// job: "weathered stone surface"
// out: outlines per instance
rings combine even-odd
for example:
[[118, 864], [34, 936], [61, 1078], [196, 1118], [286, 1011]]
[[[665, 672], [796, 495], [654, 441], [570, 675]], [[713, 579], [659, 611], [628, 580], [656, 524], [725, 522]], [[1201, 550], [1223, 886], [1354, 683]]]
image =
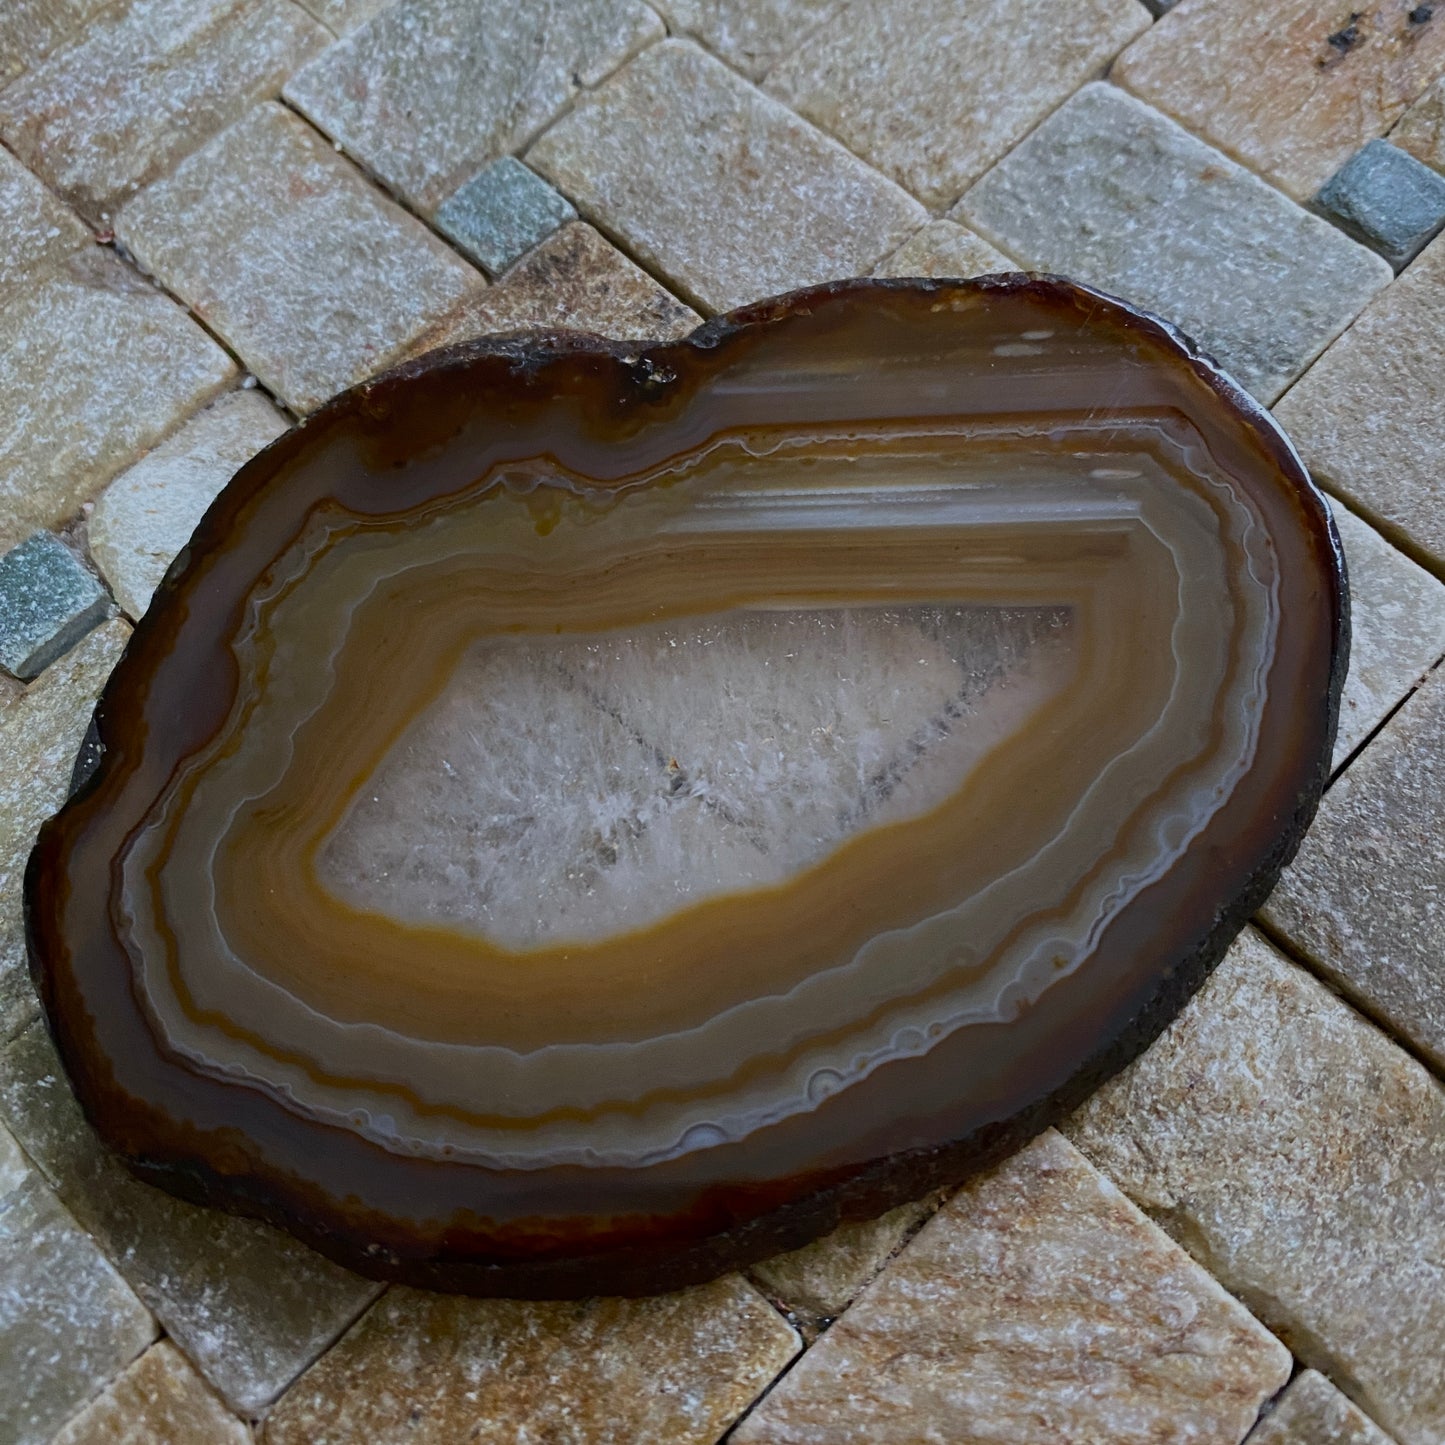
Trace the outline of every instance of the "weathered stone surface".
[[295, 76], [284, 95], [389, 186], [426, 214], [488, 161], [525, 145], [584, 87], [591, 87], [665, 31], [656, 13], [638, 0], [595, 0], [582, 6], [569, 0], [536, 0], [521, 6], [510, 0], [412, 0], [385, 10]]
[[1441, 1066], [1445, 1066], [1445, 910], [1440, 888], [1445, 876], [1445, 672], [1436, 671], [1407, 702], [1327, 794], [1312, 829], [1263, 910], [1264, 919], [1331, 977]]
[[1435, 170], [1445, 173], [1445, 76], [1441, 76], [1411, 107], [1389, 137], [1392, 142]]
[[9, 1445], [44, 1445], [64, 1419], [149, 1344], [156, 1334], [154, 1322], [140, 1302], [25, 1161], [12, 1137], [0, 1126], [0, 1381], [0, 1437]]
[[1050, 0], [850, 0], [766, 79], [768, 89], [932, 207], [947, 205], [1083, 82], [1101, 73], [1113, 56], [1149, 25], [1149, 15], [1136, 0], [1076, 0], [1062, 25]]
[[69, 649], [108, 615], [109, 599], [103, 588], [69, 548], [50, 532], [37, 532], [0, 557], [0, 665], [22, 680], [30, 680]]
[[7, 1129], [0, 1123], [0, 1199], [4, 1199], [24, 1184], [31, 1174], [31, 1168], [21, 1149]]
[[163, 1339], [142, 1355], [54, 1437], [50, 1445], [251, 1445], [251, 1431], [225, 1409], [180, 1352]]
[[435, 218], [438, 229], [490, 275], [498, 274], [564, 224], [577, 218], [573, 206], [525, 165], [510, 156], [502, 156], [461, 186], [439, 207]]
[[1445, 179], [1406, 151], [1381, 140], [1373, 140], [1348, 160], [1320, 191], [1316, 205], [1341, 228], [1385, 257], [1397, 270], [1406, 265], [1445, 224]]
[[266, 1445], [318, 1445], [322, 1442], [365, 1442], [370, 1445], [448, 1445], [463, 1439], [483, 1445], [511, 1445], [523, 1439], [663, 1445], [711, 1445], [787, 1364], [798, 1348], [797, 1336], [753, 1288], [734, 1275], [682, 1293], [641, 1300], [600, 1299], [563, 1304], [473, 1300], [395, 1289], [283, 1399], [266, 1424]]
[[1445, 433], [1435, 422], [1445, 411], [1445, 237], [1432, 242], [1402, 276], [1368, 307], [1352, 327], [1282, 400], [1275, 414], [1289, 432], [1315, 477], [1345, 497], [1392, 539], [1426, 560], [1436, 572], [1445, 572]]
[[1252, 1318], [1056, 1133], [1050, 1130], [1008, 1163], [961, 1190], [739, 1428], [736, 1445], [866, 1442], [870, 1445], [957, 1439], [961, 1420], [977, 1445], [1054, 1445], [1061, 1440], [1129, 1445], [1166, 1439], [1236, 1444], [1252, 1423], [1261, 1404], [1289, 1378], [1289, 1355]]
[[23, 933], [21, 889], [24, 867], [40, 823], [64, 801], [76, 755], [97, 696], [125, 645], [130, 628], [115, 620], [90, 633], [75, 649], [44, 673], [42, 678], [0, 714], [0, 871], [0, 1040], [12, 1036], [33, 1018], [38, 1009], [27, 971]]
[[1427, 1072], [1328, 989], [1247, 929], [1203, 990], [1153, 1048], [1081, 1109], [1067, 1128], [1076, 1144], [1278, 1334], [1303, 1361], [1327, 1372], [1405, 1445], [1434, 1445], [1445, 1431], [1445, 1299], [1439, 1261], [1445, 1253], [1445, 1090]]
[[0, 147], [0, 303], [6, 298], [15, 282], [33, 279], [67, 256], [90, 245], [93, 236], [80, 220], [12, 155]]
[[228, 382], [236, 370], [228, 357], [184, 312], [105, 251], [95, 250], [75, 254], [34, 286], [19, 288], [0, 305], [0, 548], [73, 515], [83, 501]]
[[287, 419], [257, 390], [231, 392], [197, 415], [110, 484], [95, 505], [88, 522], [89, 548], [122, 609], [134, 620], [144, 614], [154, 590], [217, 492], [248, 459], [287, 428]]
[[1247, 1445], [1394, 1445], [1390, 1438], [1321, 1375], [1313, 1370], [1305, 1370], [1295, 1377], [1269, 1413], [1249, 1436]]
[[956, 214], [1029, 268], [1067, 274], [1146, 307], [1177, 323], [1262, 400], [1271, 402], [1350, 321], [1392, 274], [1388, 265], [1173, 123], [1110, 84], [1086, 86], [965, 195]]
[[533, 329], [578, 329], [621, 339], [670, 339], [688, 334], [702, 319], [585, 223], [566, 226], [529, 255], [491, 288], [470, 298], [420, 338], [413, 349], [418, 352], [491, 334]]
[[656, 6], [674, 32], [690, 35], [755, 81], [814, 32], [838, 8], [839, 0], [660, 0]]
[[1332, 507], [1345, 551], [1351, 591], [1351, 642], [1349, 668], [1342, 699], [1333, 762], [1338, 767], [1445, 653], [1445, 586], [1394, 548], [1373, 529], [1332, 499]]
[[929, 223], [873, 272], [877, 276], [968, 277], [1017, 269], [1015, 263], [966, 227], [949, 220], [937, 220]]
[[328, 32], [288, 0], [138, 0], [94, 21], [77, 43], [58, 52], [0, 95], [0, 138], [87, 217], [102, 223], [139, 189], [171, 170], [177, 161], [243, 115], [254, 101], [278, 92], [288, 73], [329, 42]]
[[802, 1249], [761, 1262], [749, 1270], [756, 1284], [785, 1307], [809, 1339], [845, 1309], [862, 1288], [870, 1282], [942, 1200], [938, 1196], [898, 1207], [875, 1220], [850, 1222]]
[[1252, 0], [1184, 0], [1123, 54], [1113, 72], [1118, 81], [1304, 202], [1363, 144], [1389, 130], [1413, 99], [1445, 69], [1445, 11], [1417, 0], [1387, 0], [1362, 12], [1309, 0], [1286, 0], [1264, 7]]
[[378, 1292], [380, 1287], [355, 1276], [310, 1251], [290, 1237], [261, 1224], [183, 1203], [132, 1178], [103, 1148], [82, 1117], [44, 1029], [38, 1022], [0, 1053], [0, 1113], [63, 1200], [203, 1374], [237, 1411], [251, 1414], [263, 1408], [336, 1338]]
[[718, 311], [798, 286], [866, 272], [928, 218], [920, 205], [842, 149], [688, 41], [669, 41], [652, 48], [580, 103], [533, 147], [527, 158], [577, 204], [704, 310]]
[[387, 365], [429, 324], [485, 280], [416, 220], [384, 198], [301, 120], [274, 103], [264, 103], [123, 210], [116, 231], [140, 262], [199, 312], [231, 344], [266, 386], [296, 410], [309, 410], [331, 395]]
[[93, 17], [112, 4], [115, 0], [8, 0], [0, 9], [0, 85], [40, 61]]
[[392, 5], [397, 0], [297, 0], [306, 10], [323, 23], [337, 36], [343, 36], [370, 20]]

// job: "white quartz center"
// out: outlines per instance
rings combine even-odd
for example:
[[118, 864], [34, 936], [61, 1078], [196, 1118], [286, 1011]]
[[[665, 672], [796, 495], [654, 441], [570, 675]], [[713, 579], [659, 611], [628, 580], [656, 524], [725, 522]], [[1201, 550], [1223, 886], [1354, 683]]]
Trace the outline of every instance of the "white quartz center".
[[439, 697], [400, 737], [320, 851], [323, 884], [350, 903], [406, 920], [460, 926], [510, 948], [544, 947], [635, 930], [709, 897], [783, 883], [860, 832], [923, 814], [957, 791], [981, 757], [1065, 684], [1071, 665], [1069, 614], [1064, 609], [941, 606], [790, 611], [743, 610], [605, 633], [477, 642], [467, 651]]

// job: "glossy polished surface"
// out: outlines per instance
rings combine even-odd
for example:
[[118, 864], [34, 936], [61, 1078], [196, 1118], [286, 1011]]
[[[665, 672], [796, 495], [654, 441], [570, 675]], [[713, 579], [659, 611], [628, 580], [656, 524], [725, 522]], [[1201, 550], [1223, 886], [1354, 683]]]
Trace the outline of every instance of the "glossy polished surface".
[[27, 880], [32, 962], [67, 1065], [93, 1122], [138, 1171], [183, 1194], [269, 1217], [370, 1273], [473, 1292], [571, 1294], [668, 1288], [776, 1250], [965, 1174], [1032, 1133], [1149, 1041], [1197, 984], [1294, 848], [1324, 779], [1345, 650], [1343, 577], [1328, 513], [1265, 414], [1158, 324], [1067, 283], [1005, 278], [986, 283], [845, 283], [754, 307], [645, 355], [579, 337], [471, 345], [342, 396], [245, 468], [215, 504], [142, 625], [99, 707], [86, 780], [38, 844]]

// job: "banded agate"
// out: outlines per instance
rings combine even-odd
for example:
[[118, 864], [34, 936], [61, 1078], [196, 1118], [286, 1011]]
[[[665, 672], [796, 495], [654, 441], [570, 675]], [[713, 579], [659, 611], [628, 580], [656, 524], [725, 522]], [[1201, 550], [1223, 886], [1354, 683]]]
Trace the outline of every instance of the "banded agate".
[[100, 702], [70, 803], [43, 831], [26, 878], [32, 966], [65, 1061], [90, 1119], [133, 1169], [179, 1194], [271, 1219], [368, 1274], [472, 1292], [547, 1295], [648, 1291], [702, 1279], [959, 1178], [1027, 1138], [1148, 1043], [1195, 988], [1293, 851], [1323, 785], [1346, 649], [1344, 576], [1328, 514], [1286, 441], [1254, 403], [1162, 324], [1069, 283], [1011, 276], [974, 283], [848, 282], [761, 304], [642, 353], [578, 335], [480, 343], [432, 356], [338, 398], [241, 470], [174, 567]]

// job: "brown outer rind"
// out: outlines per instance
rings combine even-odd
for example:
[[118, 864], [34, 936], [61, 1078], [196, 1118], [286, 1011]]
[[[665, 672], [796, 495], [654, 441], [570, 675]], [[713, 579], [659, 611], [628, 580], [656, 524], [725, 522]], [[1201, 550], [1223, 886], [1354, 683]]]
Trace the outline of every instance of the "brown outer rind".
[[[171, 570], [126, 652], [142, 659], [193, 557], [223, 545], [240, 505], [313, 435], [340, 419], [368, 412], [391, 391], [432, 370], [502, 359], [520, 381], [536, 378], [561, 357], [606, 358], [614, 363], [619, 417], [671, 389], [677, 370], [710, 369], [748, 336], [792, 316], [889, 292], [1018, 294], [1062, 311], [1085, 306], [1107, 315], [1111, 324], [1161, 343], [1234, 414], [1295, 495], [1334, 619], [1322, 718], [1309, 719], [1295, 788], [1275, 809], [1245, 883], [1098, 1019], [1100, 1044], [1062, 1080], [1011, 1114], [927, 1147], [880, 1152], [870, 1163], [818, 1168], [802, 1175], [697, 1191], [681, 1211], [626, 1222], [605, 1250], [591, 1251], [561, 1232], [547, 1243], [512, 1244], [480, 1230], [427, 1231], [334, 1189], [332, 1194], [263, 1158], [250, 1141], [272, 1143], [298, 1126], [271, 1098], [193, 1074], [152, 1048], [138, 1070], [211, 1123], [202, 1127], [122, 1088], [96, 1042], [96, 1020], [81, 995], [58, 924], [60, 881], [56, 865], [73, 806], [104, 786], [110, 765], [126, 743], [123, 686], [114, 679], [102, 696], [77, 763], [71, 803], [45, 825], [27, 866], [24, 897], [30, 965], [52, 1035], [88, 1119], [136, 1175], [187, 1199], [266, 1220], [291, 1231], [328, 1256], [371, 1277], [472, 1294], [542, 1298], [651, 1293], [695, 1283], [817, 1237], [844, 1219], [870, 1217], [995, 1162], [1072, 1109], [1158, 1036], [1205, 978], [1291, 859], [1316, 809], [1327, 775], [1350, 644], [1343, 552], [1328, 508], [1287, 438], [1260, 405], [1169, 323], [1061, 278], [1011, 275], [968, 281], [847, 280], [767, 300], [706, 323], [685, 340], [647, 349], [564, 332], [518, 341], [479, 341], [416, 361], [339, 396], [241, 470], [211, 508]], [[389, 1190], [367, 1171], [396, 1170], [396, 1202], [425, 1191], [427, 1173], [348, 1134], [307, 1123], [343, 1180], [349, 1167], [375, 1199]], [[124, 977], [91, 978], [91, 1002], [103, 997], [108, 1027], [138, 1007]], [[142, 1023], [131, 1037], [149, 1042]]]

